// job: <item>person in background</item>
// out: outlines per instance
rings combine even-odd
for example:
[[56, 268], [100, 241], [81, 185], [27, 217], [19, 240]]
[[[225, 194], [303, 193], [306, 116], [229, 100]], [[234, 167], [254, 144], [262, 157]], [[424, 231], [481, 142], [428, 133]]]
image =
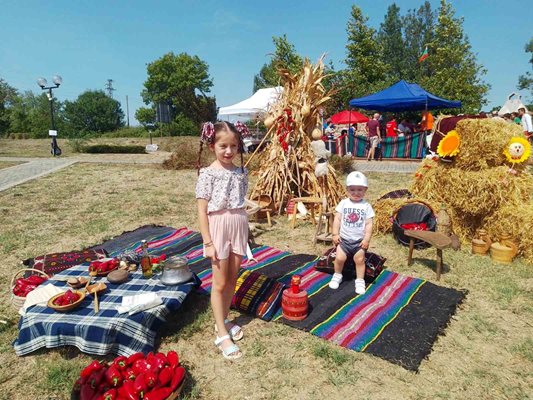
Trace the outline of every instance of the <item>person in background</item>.
[[509, 123], [513, 123], [513, 119], [510, 113], [505, 113], [503, 117], [505, 121], [505, 122]]
[[521, 107], [518, 111], [519, 115], [521, 118], [521, 125], [525, 135], [527, 139], [531, 142], [533, 141], [533, 124], [531, 114], [527, 113], [525, 108]]
[[408, 124], [406, 119], [402, 119], [399, 125], [398, 126], [398, 136], [404, 136], [408, 134], [412, 133], [411, 129]]
[[516, 124], [520, 125], [521, 123], [521, 119], [518, 113], [519, 112], [512, 112], [511, 115], [513, 119], [513, 122]]
[[420, 122], [422, 132], [431, 133], [433, 126], [434, 122], [434, 118], [431, 112], [430, 112], [426, 110], [422, 112], [422, 118]]
[[398, 130], [396, 121], [394, 115], [391, 115], [388, 122], [386, 124], [386, 137], [397, 137], [398, 135]]
[[368, 136], [370, 144], [370, 149], [367, 157], [367, 161], [371, 161], [374, 157], [376, 147], [381, 140], [380, 123], [379, 124], [380, 114], [376, 112], [373, 117], [367, 124], [369, 133]]
[[349, 126], [348, 133], [348, 147], [347, 152], [351, 154], [352, 158], [354, 157], [354, 153], [355, 151], [354, 147], [355, 141], [355, 130], [356, 132], [355, 124], [353, 124]]

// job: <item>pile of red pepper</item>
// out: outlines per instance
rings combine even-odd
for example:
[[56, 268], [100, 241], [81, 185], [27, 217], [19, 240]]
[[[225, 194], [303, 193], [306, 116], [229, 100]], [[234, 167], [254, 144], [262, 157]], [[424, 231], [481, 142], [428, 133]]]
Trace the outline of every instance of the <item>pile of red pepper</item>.
[[161, 263], [161, 262], [166, 260], [166, 254], [163, 254], [159, 256], [151, 256], [150, 258], [152, 265]]
[[21, 278], [17, 279], [13, 288], [13, 293], [17, 296], [22, 297], [26, 297], [28, 293], [47, 280], [45, 276], [32, 275], [26, 278]]
[[169, 351], [166, 355], [160, 352], [155, 354], [150, 351], [146, 356], [142, 353], [136, 353], [128, 357], [122, 356], [117, 357], [113, 362], [109, 364], [95, 360], [81, 371], [80, 376], [73, 387], [73, 394], [81, 400], [163, 400], [169, 397], [183, 382], [185, 375], [185, 369], [180, 364], [178, 354], [174, 351]]
[[53, 304], [59, 306], [63, 306], [72, 304], [79, 300], [81, 296], [77, 293], [73, 292], [69, 289], [62, 295], [53, 300]]
[[278, 126], [276, 130], [276, 134], [281, 145], [284, 151], [287, 152], [289, 144], [290, 135], [295, 129], [296, 125], [294, 120], [292, 117], [292, 111], [288, 108], [284, 110], [284, 114], [280, 115], [277, 119]]
[[115, 258], [114, 258], [106, 260], [102, 261], [103, 260], [97, 260], [91, 261], [89, 268], [89, 271], [92, 272], [96, 271], [98, 273], [103, 273], [111, 271], [115, 269], [119, 266], [120, 261]]

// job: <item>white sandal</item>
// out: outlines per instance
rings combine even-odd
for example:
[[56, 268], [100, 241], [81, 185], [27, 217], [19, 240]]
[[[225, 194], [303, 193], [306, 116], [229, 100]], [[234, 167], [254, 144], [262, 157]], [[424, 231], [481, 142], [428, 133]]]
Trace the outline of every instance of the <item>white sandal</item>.
[[225, 358], [229, 360], [236, 360], [242, 357], [242, 353], [237, 345], [233, 344], [228, 347], [224, 349], [221, 347], [222, 343], [226, 340], [231, 340], [230, 335], [226, 335], [222, 337], [217, 337], [215, 341], [214, 342], [217, 347], [222, 353], [224, 357]]
[[[230, 323], [234, 325], [228, 330], [228, 332], [230, 336], [233, 341], [238, 341], [242, 339], [244, 335], [242, 328], [238, 325], [227, 319], [225, 319], [224, 322], [225, 326], [226, 325]], [[218, 329], [215, 323], [215, 333], [218, 334]]]

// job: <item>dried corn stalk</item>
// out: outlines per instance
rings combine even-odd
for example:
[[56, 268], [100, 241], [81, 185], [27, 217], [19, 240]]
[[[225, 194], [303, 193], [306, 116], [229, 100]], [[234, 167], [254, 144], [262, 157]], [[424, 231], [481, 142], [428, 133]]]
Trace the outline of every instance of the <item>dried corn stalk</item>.
[[317, 178], [314, 173], [315, 163], [315, 156], [310, 146], [312, 130], [321, 124], [320, 107], [330, 99], [332, 92], [327, 92], [321, 83], [324, 77], [324, 65], [321, 58], [314, 66], [306, 59], [302, 69], [299, 73], [293, 74], [283, 68], [279, 71], [284, 83], [283, 93], [279, 101], [273, 105], [265, 121], [268, 131], [265, 139], [270, 141], [270, 145], [263, 151], [256, 151], [248, 161], [248, 163], [255, 157], [259, 157], [259, 165], [257, 182], [251, 193], [252, 198], [265, 194], [271, 196], [278, 213], [282, 212], [284, 204], [292, 197], [325, 197], [329, 208], [334, 207], [345, 194], [344, 186], [338, 181], [334, 168], [329, 165], [329, 172], [325, 177]]

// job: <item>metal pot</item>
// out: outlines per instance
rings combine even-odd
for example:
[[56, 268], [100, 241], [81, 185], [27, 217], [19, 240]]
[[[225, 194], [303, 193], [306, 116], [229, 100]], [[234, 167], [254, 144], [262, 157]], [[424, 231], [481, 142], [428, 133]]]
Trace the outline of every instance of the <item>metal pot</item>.
[[187, 258], [182, 256], [176, 255], [166, 259], [162, 268], [162, 274], [160, 280], [165, 285], [175, 285], [189, 281], [193, 277], [192, 273], [189, 268]]

